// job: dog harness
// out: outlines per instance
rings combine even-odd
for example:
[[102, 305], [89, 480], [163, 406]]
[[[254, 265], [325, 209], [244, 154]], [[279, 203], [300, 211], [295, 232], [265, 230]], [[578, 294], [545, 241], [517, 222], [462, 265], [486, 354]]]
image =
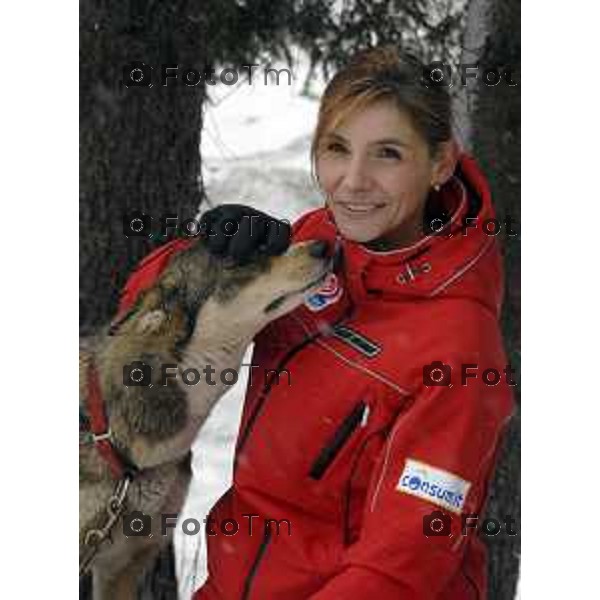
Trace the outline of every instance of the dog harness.
[[140, 469], [116, 447], [113, 441], [113, 436], [104, 407], [98, 373], [93, 361], [90, 361], [87, 371], [87, 399], [86, 407], [87, 415], [80, 412], [80, 445], [94, 444], [102, 457], [108, 464], [115, 479], [123, 479], [127, 473], [133, 478]]

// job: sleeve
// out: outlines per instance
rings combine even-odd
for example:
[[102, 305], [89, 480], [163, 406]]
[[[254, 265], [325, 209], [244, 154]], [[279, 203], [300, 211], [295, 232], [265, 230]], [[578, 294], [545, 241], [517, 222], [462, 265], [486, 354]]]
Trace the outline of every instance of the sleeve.
[[[398, 417], [377, 460], [368, 490], [359, 540], [346, 549], [342, 571], [327, 582], [310, 600], [334, 600], [351, 597], [357, 600], [435, 599], [440, 595], [460, 569], [469, 536], [474, 535], [472, 528], [462, 535], [462, 515], [477, 513], [482, 510], [486, 497], [487, 482], [493, 469], [498, 442], [505, 425], [512, 412], [512, 395], [508, 383], [491, 387], [479, 380], [469, 379], [464, 386], [453, 376], [453, 385], [424, 386], [411, 406]], [[453, 374], [463, 363], [457, 362], [449, 365]]]

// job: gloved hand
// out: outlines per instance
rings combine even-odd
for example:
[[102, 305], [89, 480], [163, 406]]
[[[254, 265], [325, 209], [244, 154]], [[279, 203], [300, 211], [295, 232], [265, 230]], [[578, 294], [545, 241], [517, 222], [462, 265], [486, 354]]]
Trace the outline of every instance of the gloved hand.
[[257, 253], [263, 253], [267, 255], [279, 255], [286, 251], [290, 244], [291, 228], [289, 223], [270, 216], [249, 206], [234, 204], [226, 204], [215, 207], [203, 214], [200, 220], [202, 234], [209, 251], [216, 256], [229, 257], [239, 264], [246, 262]]

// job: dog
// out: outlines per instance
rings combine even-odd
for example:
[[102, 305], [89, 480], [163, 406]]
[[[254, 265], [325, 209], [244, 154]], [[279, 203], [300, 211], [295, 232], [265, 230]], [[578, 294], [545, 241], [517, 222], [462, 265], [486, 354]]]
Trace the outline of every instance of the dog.
[[[248, 264], [238, 265], [210, 254], [201, 238], [191, 246], [175, 256], [152, 287], [142, 293], [132, 310], [100, 334], [80, 343], [80, 434], [88, 437], [80, 446], [80, 504], [79, 513], [80, 575], [91, 570], [94, 600], [130, 600], [135, 597], [139, 578], [152, 564], [169, 537], [155, 533], [151, 536], [125, 535], [122, 519], [124, 512], [140, 511], [160, 524], [160, 514], [180, 512], [191, 476], [190, 457], [192, 444], [216, 402], [229, 387], [219, 375], [227, 369], [239, 370], [246, 347], [264, 326], [297, 307], [320, 286], [333, 266], [325, 241], [310, 241], [292, 245], [283, 255], [271, 257], [257, 254]], [[208, 365], [214, 369], [213, 386], [202, 379], [195, 385], [184, 384], [181, 375], [186, 369], [200, 370]], [[152, 385], [141, 385], [140, 374], [152, 377]], [[94, 421], [107, 431], [89, 431]], [[133, 380], [131, 365], [136, 365], [138, 379]]]

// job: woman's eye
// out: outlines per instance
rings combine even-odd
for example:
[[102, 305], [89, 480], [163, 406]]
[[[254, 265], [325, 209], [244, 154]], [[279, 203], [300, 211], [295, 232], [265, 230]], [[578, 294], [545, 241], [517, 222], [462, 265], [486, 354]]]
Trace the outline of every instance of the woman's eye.
[[395, 148], [391, 147], [384, 147], [379, 150], [378, 155], [382, 158], [398, 160], [402, 158], [400, 151]]
[[330, 142], [326, 147], [326, 151], [336, 153], [346, 153], [346, 147], [342, 144], [338, 142]]

